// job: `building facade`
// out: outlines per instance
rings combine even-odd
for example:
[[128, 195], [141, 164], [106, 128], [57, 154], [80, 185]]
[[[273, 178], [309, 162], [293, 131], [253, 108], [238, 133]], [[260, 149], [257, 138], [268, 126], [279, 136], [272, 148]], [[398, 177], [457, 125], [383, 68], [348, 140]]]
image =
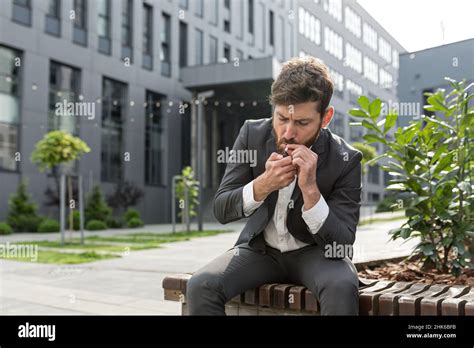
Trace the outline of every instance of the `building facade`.
[[[393, 84], [397, 78], [398, 53], [404, 50], [355, 1], [245, 0], [4, 0], [0, 4], [0, 179], [0, 221], [6, 216], [8, 200], [22, 178], [28, 180], [28, 191], [39, 205], [41, 213], [55, 216], [57, 208], [45, 206], [45, 190], [56, 185], [51, 172], [41, 173], [30, 158], [35, 145], [49, 130], [63, 129], [81, 137], [92, 149], [70, 171], [83, 176], [86, 191], [99, 184], [106, 194], [112, 193], [119, 182], [129, 181], [144, 191], [144, 196], [137, 207], [147, 223], [169, 222], [171, 218], [171, 180], [186, 165], [196, 165], [196, 133], [195, 94], [208, 89], [215, 91], [214, 97], [207, 100], [205, 108], [204, 181], [208, 205], [225, 167], [225, 163], [215, 163], [215, 152], [231, 145], [244, 119], [270, 117], [271, 109], [266, 98], [280, 63], [302, 52], [321, 58], [330, 66], [337, 87], [333, 101], [338, 113], [330, 128], [350, 141], [358, 140], [362, 135], [349, 129], [347, 112], [358, 95], [380, 96], [384, 100], [397, 99]], [[371, 173], [373, 181], [368, 180], [365, 201], [381, 198], [381, 174]], [[66, 113], [57, 112], [60, 105], [84, 108]]]
[[[469, 39], [419, 51], [406, 53], [400, 56], [400, 73], [398, 89], [399, 99], [404, 111], [399, 119], [399, 126], [406, 126], [413, 117], [418, 117], [428, 112], [423, 109], [423, 105], [427, 104], [425, 92], [434, 92], [441, 87], [447, 91], [451, 88], [445, 77], [460, 81], [466, 78], [467, 84], [474, 81], [474, 39]], [[471, 99], [471, 105], [474, 105], [474, 101]]]

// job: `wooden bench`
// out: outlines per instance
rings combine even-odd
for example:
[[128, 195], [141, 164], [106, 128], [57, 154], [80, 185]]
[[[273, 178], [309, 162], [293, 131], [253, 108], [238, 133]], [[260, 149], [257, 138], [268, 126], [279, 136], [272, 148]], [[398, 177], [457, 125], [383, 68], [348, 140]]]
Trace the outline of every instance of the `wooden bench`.
[[[360, 288], [359, 293], [359, 315], [366, 315], [453, 315], [457, 316], [474, 315], [474, 289], [469, 286], [451, 286], [439, 284], [432, 285], [420, 283], [362, 279], [368, 285]], [[227, 315], [320, 315], [319, 305], [312, 293], [305, 287], [292, 284], [278, 284], [266, 284], [254, 289], [249, 290], [235, 297], [226, 304], [225, 310]], [[165, 300], [178, 301], [182, 303], [182, 315], [188, 315], [188, 306], [186, 302], [186, 292], [187, 282], [192, 274], [176, 274], [165, 278], [162, 283]]]

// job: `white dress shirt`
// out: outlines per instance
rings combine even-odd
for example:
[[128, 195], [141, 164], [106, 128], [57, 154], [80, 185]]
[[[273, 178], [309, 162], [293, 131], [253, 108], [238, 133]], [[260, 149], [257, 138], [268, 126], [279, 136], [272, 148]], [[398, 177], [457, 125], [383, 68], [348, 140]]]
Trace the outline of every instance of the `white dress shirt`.
[[[294, 181], [288, 186], [279, 190], [278, 197], [273, 217], [271, 218], [264, 231], [265, 242], [272, 247], [282, 252], [286, 252], [304, 247], [308, 244], [294, 238], [289, 232], [286, 225], [287, 213], [287, 209], [290, 203], [292, 194], [296, 183], [297, 178], [296, 175]], [[316, 234], [324, 223], [329, 213], [329, 208], [323, 196], [321, 195], [319, 201], [311, 208], [305, 211], [302, 205], [302, 217], [308, 226], [311, 233]], [[264, 201], [254, 201], [253, 180], [243, 188], [243, 212], [246, 217], [251, 215]]]

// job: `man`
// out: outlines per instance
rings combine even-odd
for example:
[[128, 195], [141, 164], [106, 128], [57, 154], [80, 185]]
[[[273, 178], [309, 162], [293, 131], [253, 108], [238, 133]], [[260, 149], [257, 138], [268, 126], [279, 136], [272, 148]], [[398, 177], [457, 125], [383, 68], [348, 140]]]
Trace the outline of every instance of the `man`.
[[334, 107], [328, 106], [334, 89], [326, 65], [312, 57], [292, 59], [284, 64], [281, 72], [272, 86], [270, 99], [274, 109], [272, 119], [246, 120], [232, 150], [253, 150], [257, 152], [257, 165], [252, 167], [247, 163], [229, 163], [214, 199], [214, 213], [218, 221], [225, 224], [243, 218], [249, 218], [234, 247], [197, 271], [190, 279], [187, 286], [187, 298], [191, 315], [225, 315], [225, 303], [238, 294], [266, 283], [290, 283], [301, 284], [310, 289], [321, 305], [321, 314], [358, 315], [358, 279], [356, 270], [349, 257], [336, 252], [354, 243], [356, 228], [359, 218], [361, 187], [361, 154], [327, 128], [334, 114]]

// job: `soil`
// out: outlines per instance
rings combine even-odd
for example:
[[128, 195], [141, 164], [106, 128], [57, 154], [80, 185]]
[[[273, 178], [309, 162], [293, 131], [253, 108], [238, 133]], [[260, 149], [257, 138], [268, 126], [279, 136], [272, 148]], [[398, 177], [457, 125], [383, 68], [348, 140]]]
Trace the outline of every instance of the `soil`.
[[449, 273], [441, 273], [434, 269], [427, 270], [422, 268], [420, 263], [412, 261], [392, 262], [383, 261], [378, 265], [368, 265], [358, 272], [358, 273], [361, 278], [382, 280], [388, 280], [412, 282], [420, 282], [432, 284], [463, 285], [474, 286], [474, 269], [466, 269], [457, 277]]

